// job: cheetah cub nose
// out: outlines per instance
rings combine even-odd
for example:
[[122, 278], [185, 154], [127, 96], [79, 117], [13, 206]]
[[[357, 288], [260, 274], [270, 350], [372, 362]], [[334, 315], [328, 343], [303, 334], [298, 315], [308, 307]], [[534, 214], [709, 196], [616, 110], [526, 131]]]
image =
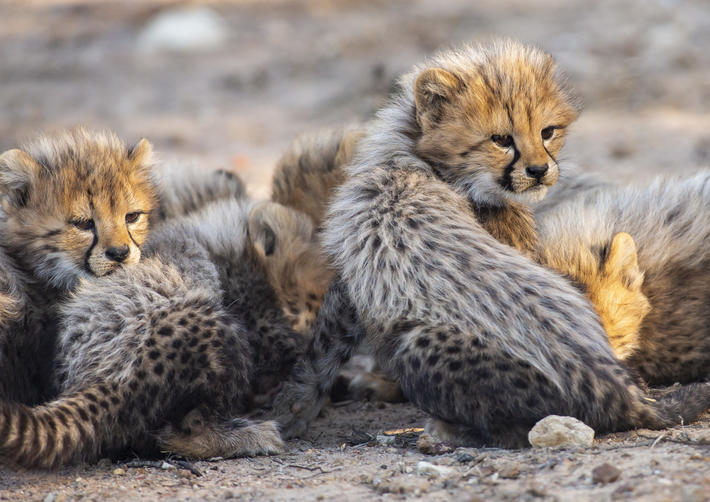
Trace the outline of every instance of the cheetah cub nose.
[[543, 164], [545, 165], [530, 166], [526, 168], [526, 174], [531, 177], [539, 180], [547, 173], [548, 169], [548, 164]]
[[129, 246], [124, 244], [125, 245], [110, 247], [105, 251], [105, 255], [111, 260], [120, 263], [124, 261], [128, 256], [130, 251]]

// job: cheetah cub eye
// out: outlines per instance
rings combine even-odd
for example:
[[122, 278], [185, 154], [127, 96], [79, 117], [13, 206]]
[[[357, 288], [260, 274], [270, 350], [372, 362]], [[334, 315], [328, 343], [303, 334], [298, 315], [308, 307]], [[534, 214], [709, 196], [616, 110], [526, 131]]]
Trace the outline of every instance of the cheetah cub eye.
[[512, 136], [508, 135], [501, 135], [495, 134], [491, 136], [491, 140], [497, 145], [502, 148], [507, 148], [513, 145], [514, 143]]
[[125, 222], [128, 224], [136, 223], [144, 213], [140, 211], [135, 211], [137, 212], [133, 212], [126, 214], [125, 218]]
[[69, 223], [78, 229], [82, 231], [88, 231], [93, 230], [95, 225], [93, 219], [72, 219]]
[[555, 130], [559, 127], [553, 126], [549, 126], [541, 130], [541, 136], [543, 140], [548, 140], [553, 137]]

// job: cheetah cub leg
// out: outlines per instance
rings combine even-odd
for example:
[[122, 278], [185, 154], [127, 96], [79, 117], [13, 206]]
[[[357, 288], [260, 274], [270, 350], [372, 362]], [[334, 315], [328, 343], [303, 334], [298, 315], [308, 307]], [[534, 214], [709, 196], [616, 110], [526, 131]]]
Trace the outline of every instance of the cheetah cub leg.
[[225, 458], [276, 454], [284, 452], [284, 445], [279, 433], [277, 424], [273, 421], [255, 422], [240, 418], [235, 418], [224, 420], [216, 420], [208, 417], [200, 409], [194, 409], [186, 415], [179, 426], [169, 425], [163, 428], [158, 437], [159, 447], [164, 451], [178, 454], [187, 458], [197, 458], [201, 459], [217, 457]]
[[348, 394], [352, 399], [359, 400], [363, 400], [380, 401], [394, 403], [404, 402], [406, 400], [402, 392], [399, 382], [391, 380], [381, 373], [376, 371], [362, 373], [355, 376], [348, 386]]

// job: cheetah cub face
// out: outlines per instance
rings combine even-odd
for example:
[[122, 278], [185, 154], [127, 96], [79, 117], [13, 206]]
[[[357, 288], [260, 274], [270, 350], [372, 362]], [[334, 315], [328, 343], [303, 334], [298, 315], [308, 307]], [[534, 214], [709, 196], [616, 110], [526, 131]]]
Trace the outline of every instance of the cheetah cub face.
[[310, 218], [304, 213], [273, 202], [261, 202], [252, 209], [249, 216], [249, 234], [257, 259], [262, 265], [281, 305], [284, 316], [294, 331], [303, 334], [308, 332], [315, 320], [316, 315], [322, 303], [323, 297], [333, 277], [333, 272], [320, 246], [314, 226]]
[[551, 56], [532, 48], [502, 50], [486, 55], [466, 66], [424, 69], [416, 78], [414, 85], [416, 119], [422, 131], [416, 146], [417, 154], [430, 163], [442, 179], [455, 186], [475, 202], [497, 206], [503, 205], [508, 201], [528, 203], [541, 199], [549, 187], [557, 181], [559, 174], [557, 159], [567, 127], [577, 118], [575, 102], [565, 88]]
[[91, 133], [81, 128], [54, 136], [41, 138], [21, 149], [10, 150], [0, 155], [0, 187], [3, 196], [2, 205], [6, 220], [6, 243], [37, 277], [56, 288], [72, 289], [80, 277], [107, 275], [121, 266], [138, 262], [141, 255], [140, 247], [148, 233], [148, 215], [155, 203], [155, 192], [149, 176], [152, 149], [149, 141], [143, 140], [130, 149], [111, 133]]

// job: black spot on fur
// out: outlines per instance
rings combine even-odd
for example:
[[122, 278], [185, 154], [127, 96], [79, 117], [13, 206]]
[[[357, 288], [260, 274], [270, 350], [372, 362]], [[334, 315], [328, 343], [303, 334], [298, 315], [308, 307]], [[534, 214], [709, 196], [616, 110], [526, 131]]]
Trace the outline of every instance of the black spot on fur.
[[162, 336], [172, 336], [173, 334], [173, 330], [172, 326], [164, 325], [158, 330], [158, 334]]

